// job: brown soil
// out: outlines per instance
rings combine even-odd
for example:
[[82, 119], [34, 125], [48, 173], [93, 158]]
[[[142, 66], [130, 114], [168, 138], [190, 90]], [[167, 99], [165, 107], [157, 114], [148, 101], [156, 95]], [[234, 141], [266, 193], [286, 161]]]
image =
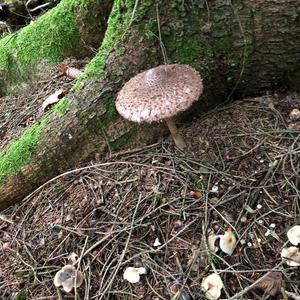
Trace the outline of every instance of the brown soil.
[[[289, 267], [281, 261], [280, 252], [287, 243], [286, 231], [292, 226], [300, 223], [299, 191], [300, 147], [298, 124], [288, 119], [291, 109], [300, 107], [300, 95], [279, 95], [275, 94], [236, 102], [209, 112], [183, 127], [182, 131], [190, 147], [185, 153], [175, 150], [171, 139], [148, 147], [109, 155], [99, 163], [99, 154], [88, 166], [79, 168], [61, 175], [41, 187], [30, 197], [19, 204], [4, 211], [0, 217], [0, 299], [11, 299], [18, 294], [20, 299], [77, 299], [103, 299], [205, 299], [200, 285], [203, 277], [215, 272], [219, 273], [224, 283], [221, 299], [286, 299], [280, 291], [271, 297], [256, 290], [247, 291], [247, 287], [272, 269], [281, 273], [286, 291], [300, 295], [299, 279], [300, 268]], [[59, 77], [62, 82], [44, 83], [44, 91], [40, 90], [40, 96], [16, 98], [12, 107], [12, 99], [0, 99], [1, 113], [5, 109], [10, 115], [1, 114], [1, 124], [5, 132], [0, 143], [3, 148], [28, 125], [35, 121], [40, 106], [44, 99], [63, 84], [70, 85]], [[85, 276], [84, 284], [74, 292], [66, 293], [53, 285], [54, 274], [67, 264], [74, 264]], [[217, 234], [222, 234], [230, 227], [239, 240], [233, 255], [208, 250], [204, 239], [210, 230]], [[123, 279], [123, 271], [130, 266], [145, 266], [148, 274], [142, 275], [140, 283], [132, 284]], [[161, 246], [152, 245], [157, 237]]]

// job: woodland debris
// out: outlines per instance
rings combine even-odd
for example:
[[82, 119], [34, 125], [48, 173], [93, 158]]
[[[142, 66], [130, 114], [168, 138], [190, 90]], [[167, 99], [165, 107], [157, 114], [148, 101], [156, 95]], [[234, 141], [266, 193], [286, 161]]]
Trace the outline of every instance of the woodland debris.
[[283, 287], [283, 283], [282, 274], [279, 272], [270, 272], [269, 274], [265, 276], [260, 280], [252, 287], [255, 289], [257, 289], [268, 294], [272, 296], [274, 296], [280, 293], [281, 289], [282, 285]]
[[72, 79], [75, 79], [79, 77], [83, 72], [83, 71], [73, 67], [69, 67], [66, 63], [60, 63], [57, 67], [64, 75]]

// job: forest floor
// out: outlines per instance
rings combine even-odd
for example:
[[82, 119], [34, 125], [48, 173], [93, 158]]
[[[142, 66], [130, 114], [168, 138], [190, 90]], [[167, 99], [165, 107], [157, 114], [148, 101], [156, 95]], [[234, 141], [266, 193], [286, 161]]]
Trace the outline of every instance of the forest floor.
[[[291, 120], [290, 114], [293, 109], [300, 108], [300, 95], [294, 94], [273, 94], [239, 101], [214, 109], [180, 128], [188, 143], [188, 150], [184, 152], [175, 149], [170, 138], [140, 149], [130, 149], [117, 153], [108, 153], [103, 157], [96, 153], [94, 161], [63, 174], [43, 185], [21, 203], [2, 212], [0, 216], [0, 299], [178, 299], [182, 300], [205, 299], [201, 286], [202, 278], [214, 272], [220, 274], [224, 285], [220, 299], [300, 299], [300, 268], [289, 266], [282, 261], [280, 253], [283, 247], [288, 246], [287, 230], [300, 223], [300, 177], [300, 121]], [[45, 98], [61, 87], [69, 88], [73, 83], [53, 70], [52, 78], [40, 83], [36, 91], [26, 95], [0, 99], [0, 150], [39, 117], [41, 106]], [[84, 283], [72, 293], [66, 293], [52, 284], [55, 275], [64, 265], [72, 264], [84, 274]], [[223, 235], [229, 228], [238, 240], [231, 256], [221, 251], [208, 250], [206, 241], [209, 234]], [[138, 283], [132, 284], [122, 278], [126, 267], [145, 267], [147, 272]], [[251, 288], [256, 281], [264, 275], [264, 283]]]

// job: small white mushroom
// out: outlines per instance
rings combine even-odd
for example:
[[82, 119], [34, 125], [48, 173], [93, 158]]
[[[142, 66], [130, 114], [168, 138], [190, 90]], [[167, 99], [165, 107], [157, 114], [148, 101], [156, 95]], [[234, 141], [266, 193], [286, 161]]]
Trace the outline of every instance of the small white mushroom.
[[202, 290], [205, 292], [205, 295], [207, 299], [211, 300], [215, 300], [219, 299], [221, 295], [221, 291], [223, 287], [223, 283], [221, 278], [218, 274], [214, 273], [204, 278], [203, 279], [201, 285]]
[[281, 254], [281, 258], [285, 261], [287, 265], [292, 266], [300, 266], [300, 252], [298, 248], [293, 246], [290, 247], [282, 249]]
[[292, 110], [289, 115], [290, 120], [295, 121], [296, 121], [300, 120], [300, 110], [296, 108]]
[[212, 193], [218, 193], [219, 190], [218, 185], [214, 185], [211, 190]]
[[62, 286], [64, 291], [69, 293], [70, 292], [71, 292], [74, 287], [80, 287], [83, 282], [84, 277], [82, 273], [81, 272], [76, 270], [74, 266], [70, 265], [65, 265], [61, 270], [57, 272], [54, 278], [54, 284], [57, 288], [58, 287]]
[[156, 238], [153, 245], [155, 247], [161, 246], [161, 244], [159, 240], [159, 238]]
[[220, 237], [219, 236], [215, 234], [212, 232], [208, 235], [207, 242], [209, 250], [214, 251], [212, 252], [216, 252], [220, 249], [215, 245], [216, 240]]
[[137, 268], [131, 267], [127, 267], [125, 271], [124, 270], [123, 278], [131, 283], [135, 283], [139, 282], [140, 278], [140, 275], [148, 273], [144, 267]]
[[300, 225], [296, 225], [294, 226], [288, 230], [287, 235], [289, 240], [293, 245], [297, 246], [300, 242]]
[[229, 255], [231, 255], [233, 252], [236, 246], [237, 241], [235, 236], [233, 232], [231, 230], [227, 230], [224, 235], [220, 235], [220, 247], [223, 252]]

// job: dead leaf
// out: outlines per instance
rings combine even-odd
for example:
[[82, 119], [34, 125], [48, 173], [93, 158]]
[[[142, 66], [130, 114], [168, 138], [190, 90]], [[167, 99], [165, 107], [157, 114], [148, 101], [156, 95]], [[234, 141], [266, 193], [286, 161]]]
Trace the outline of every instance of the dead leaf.
[[280, 272], [271, 272], [266, 276], [264, 277], [253, 286], [253, 288], [255, 288], [268, 294], [272, 296], [274, 296], [280, 293], [281, 287], [283, 286], [283, 282], [282, 275]]
[[57, 103], [59, 100], [63, 98], [64, 94], [64, 93], [63, 89], [59, 89], [47, 98], [44, 101], [42, 105], [42, 110], [44, 110], [51, 104]]
[[67, 222], [71, 221], [75, 221], [75, 214], [73, 210], [70, 210], [66, 216], [65, 221]]
[[202, 194], [201, 195], [201, 191], [191, 191], [190, 190], [189, 195], [191, 198], [200, 199]]
[[74, 68], [70, 67], [66, 70], [65, 74], [67, 74], [65, 75], [72, 79], [76, 79], [77, 78], [81, 75], [82, 75], [83, 72], [81, 70]]
[[69, 67], [66, 63], [61, 63], [57, 65], [58, 70], [68, 77], [72, 79], [75, 79], [79, 77], [83, 72], [83, 71], [73, 67]]

